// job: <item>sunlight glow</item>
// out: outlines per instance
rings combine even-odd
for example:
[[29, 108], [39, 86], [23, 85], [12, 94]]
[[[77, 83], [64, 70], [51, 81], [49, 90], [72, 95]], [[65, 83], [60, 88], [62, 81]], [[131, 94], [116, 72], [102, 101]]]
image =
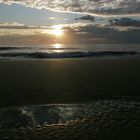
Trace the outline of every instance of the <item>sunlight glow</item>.
[[51, 32], [51, 33], [57, 37], [61, 37], [63, 35], [63, 31], [61, 26], [57, 25], [56, 25], [54, 26], [53, 27], [53, 28]]
[[61, 25], [55, 25], [53, 26], [49, 29], [45, 29], [41, 32], [45, 34], [50, 34], [56, 37], [57, 40], [58, 38], [62, 37], [63, 34], [64, 36], [63, 30]]

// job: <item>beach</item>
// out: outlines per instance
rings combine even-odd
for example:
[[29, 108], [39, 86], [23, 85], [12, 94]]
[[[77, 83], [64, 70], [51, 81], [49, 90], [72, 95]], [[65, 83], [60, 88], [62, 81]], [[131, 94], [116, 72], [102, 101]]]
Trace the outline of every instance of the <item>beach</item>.
[[0, 140], [140, 140], [140, 7], [140, 0], [63, 0], [8, 0], [0, 0]]
[[78, 103], [91, 102], [97, 98], [111, 97], [128, 96], [139, 96], [140, 90], [140, 58], [136, 57], [122, 57], [118, 58], [104, 57], [97, 58], [93, 58], [59, 59], [35, 60], [1, 60], [0, 63], [0, 107], [7, 107], [25, 105], [47, 104], [68, 103]]

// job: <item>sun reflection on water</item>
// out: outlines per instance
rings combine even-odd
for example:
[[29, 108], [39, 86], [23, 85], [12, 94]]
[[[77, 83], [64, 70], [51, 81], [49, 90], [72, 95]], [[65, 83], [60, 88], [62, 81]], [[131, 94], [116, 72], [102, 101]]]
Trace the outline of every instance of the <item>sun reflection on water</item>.
[[62, 44], [55, 44], [52, 46], [56, 49], [58, 49], [62, 48]]
[[63, 46], [62, 44], [55, 44], [51, 46], [54, 48], [54, 52], [59, 53], [64, 52], [62, 45]]

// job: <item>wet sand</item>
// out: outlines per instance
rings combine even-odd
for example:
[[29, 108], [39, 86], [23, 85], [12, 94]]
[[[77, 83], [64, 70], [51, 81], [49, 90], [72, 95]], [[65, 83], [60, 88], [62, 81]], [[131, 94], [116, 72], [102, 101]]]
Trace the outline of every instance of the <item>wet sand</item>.
[[58, 103], [72, 103], [89, 102], [93, 100], [98, 97], [124, 96], [140, 96], [140, 58], [83, 58], [81, 59], [61, 59], [39, 60], [32, 60], [28, 61], [24, 60], [20, 61], [0, 61], [0, 107], [14, 106], [21, 105], [37, 104]]
[[[0, 140], [28, 140], [26, 139], [33, 140], [91, 140], [123, 140], [140, 140], [140, 101], [133, 99], [121, 98], [119, 99], [111, 99], [97, 100], [92, 103], [88, 104], [79, 104], [73, 105], [69, 104], [65, 105], [59, 105], [37, 106], [32, 106], [15, 108], [5, 109], [0, 110]], [[56, 122], [52, 122], [53, 118]], [[24, 113], [21, 111], [24, 110]]]

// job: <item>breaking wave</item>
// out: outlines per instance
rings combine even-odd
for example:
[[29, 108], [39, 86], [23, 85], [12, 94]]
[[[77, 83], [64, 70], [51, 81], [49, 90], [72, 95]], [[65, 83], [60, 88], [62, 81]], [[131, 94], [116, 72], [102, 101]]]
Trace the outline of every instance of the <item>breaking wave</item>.
[[125, 56], [131, 55], [129, 56], [140, 54], [139, 52], [133, 51], [78, 51], [74, 52], [6, 52], [0, 53], [0, 58], [2, 59], [19, 58], [36, 59], [40, 59], [57, 58], [75, 58], [92, 57], [107, 57], [105, 56], [110, 57], [110, 56], [114, 57]]

